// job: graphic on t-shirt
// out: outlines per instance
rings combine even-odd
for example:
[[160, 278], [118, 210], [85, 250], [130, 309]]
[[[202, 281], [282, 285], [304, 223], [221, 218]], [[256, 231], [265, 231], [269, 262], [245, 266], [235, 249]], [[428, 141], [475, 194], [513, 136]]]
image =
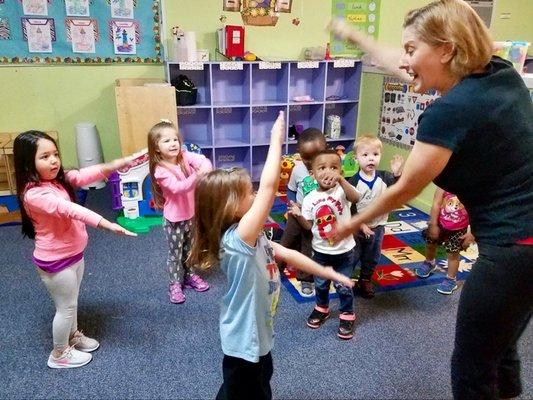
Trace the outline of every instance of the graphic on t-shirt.
[[[273, 318], [276, 312], [277, 307], [279, 299], [280, 283], [279, 270], [275, 261], [273, 249], [270, 245], [265, 245], [264, 250], [266, 258], [266, 268], [269, 281], [268, 284], [268, 293], [272, 298], [270, 310], [270, 316]], [[270, 319], [270, 324], [272, 324], [274, 320]]]
[[334, 245], [333, 244], [332, 236], [336, 233], [336, 227], [335, 227], [337, 219], [335, 214], [333, 210], [330, 206], [326, 205], [321, 205], [317, 210], [315, 215], [315, 219], [319, 234], [322, 239], [327, 240], [330, 245]]
[[442, 227], [452, 231], [459, 230], [467, 227], [469, 223], [468, 219], [468, 215], [465, 208], [456, 195], [446, 192], [445, 192], [440, 211], [439, 220]]
[[313, 177], [309, 176], [308, 176], [303, 179], [302, 184], [302, 190], [304, 198], [308, 193], [309, 193], [314, 190], [318, 187], [318, 183], [317, 182]]

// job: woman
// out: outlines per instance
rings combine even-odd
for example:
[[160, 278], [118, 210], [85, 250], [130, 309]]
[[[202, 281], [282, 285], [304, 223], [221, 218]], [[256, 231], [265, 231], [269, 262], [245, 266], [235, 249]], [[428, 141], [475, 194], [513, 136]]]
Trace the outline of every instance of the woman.
[[379, 65], [388, 71], [411, 82], [416, 92], [422, 93], [429, 89], [437, 89], [442, 95], [420, 116], [417, 138], [399, 181], [388, 189], [379, 200], [352, 219], [349, 224], [338, 227], [338, 239], [358, 230], [361, 223], [388, 212], [410, 200], [432, 181], [442, 188], [458, 195], [470, 214], [472, 231], [477, 240], [480, 254], [463, 289], [458, 310], [451, 375], [453, 394], [456, 399], [486, 399], [515, 397], [521, 393], [520, 363], [515, 346], [530, 318], [533, 302], [533, 287], [530, 269], [533, 256], [533, 137], [533, 108], [529, 94], [520, 76], [509, 63], [491, 55], [492, 43], [488, 30], [472, 8], [462, 0], [441, 0], [409, 12], [403, 24], [403, 52], [383, 47], [340, 21], [333, 22], [329, 27], [336, 35], [356, 43]]

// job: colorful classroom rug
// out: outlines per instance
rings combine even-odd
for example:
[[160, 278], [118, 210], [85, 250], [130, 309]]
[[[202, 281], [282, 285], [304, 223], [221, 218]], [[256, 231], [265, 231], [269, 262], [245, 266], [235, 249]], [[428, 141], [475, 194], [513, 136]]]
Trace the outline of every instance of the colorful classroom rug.
[[[440, 247], [437, 253], [437, 269], [430, 277], [423, 279], [417, 277], [413, 271], [425, 260], [424, 254], [425, 244], [420, 232], [427, 226], [428, 214], [410, 206], [405, 206], [390, 213], [389, 222], [385, 229], [381, 258], [374, 272], [372, 279], [376, 293], [427, 285], [435, 285], [441, 282], [446, 273], [447, 265], [445, 251]], [[286, 202], [286, 196], [278, 196], [275, 201], [267, 225], [268, 230], [273, 240], [278, 240], [281, 236], [285, 224]], [[288, 266], [281, 280], [298, 303], [314, 301], [314, 297], [304, 297], [301, 293], [300, 283], [296, 279], [296, 272]], [[460, 267], [457, 280], [464, 280], [477, 257], [477, 248], [474, 244], [461, 254]], [[354, 274], [354, 279], [358, 276], [360, 267], [356, 267]], [[331, 298], [337, 297], [333, 287], [330, 292]]]

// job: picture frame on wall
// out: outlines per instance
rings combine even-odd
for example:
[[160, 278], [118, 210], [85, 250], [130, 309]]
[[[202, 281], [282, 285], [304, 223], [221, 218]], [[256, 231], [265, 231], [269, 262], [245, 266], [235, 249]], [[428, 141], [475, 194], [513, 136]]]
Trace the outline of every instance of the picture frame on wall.
[[241, 7], [241, 0], [223, 0], [223, 11], [235, 12], [239, 12]]
[[277, 11], [280, 12], [285, 13], [289, 13], [291, 12], [292, 4], [292, 0], [278, 0], [277, 3]]

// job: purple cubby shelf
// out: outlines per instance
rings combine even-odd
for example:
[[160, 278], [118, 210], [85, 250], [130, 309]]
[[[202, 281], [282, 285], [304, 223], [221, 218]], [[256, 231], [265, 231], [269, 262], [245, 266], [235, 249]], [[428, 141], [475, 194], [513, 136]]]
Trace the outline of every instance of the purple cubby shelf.
[[[290, 63], [289, 95], [289, 102], [294, 104], [294, 96], [311, 96], [313, 102], [322, 102], [324, 98], [325, 72], [326, 64], [316, 62], [317, 68], [298, 67], [303, 64], [293, 62], [295, 63]], [[311, 65], [315, 65], [313, 62]]]
[[173, 83], [176, 78], [176, 81], [179, 75], [185, 75], [194, 83], [197, 89], [197, 100], [195, 106], [209, 106], [211, 103], [211, 88], [209, 76], [209, 64], [203, 65], [203, 69], [199, 70], [184, 70], [180, 69], [180, 63], [169, 64], [169, 71], [171, 78], [170, 82]]
[[249, 145], [244, 147], [222, 148], [216, 148], [214, 151], [214, 168], [226, 168], [239, 167], [247, 169], [249, 171], [251, 170], [250, 159], [250, 149]]
[[288, 93], [288, 64], [279, 63], [279, 69], [262, 69], [262, 64], [252, 64], [252, 85], [251, 90], [252, 100], [252, 104], [283, 104], [287, 103]]
[[267, 145], [270, 143], [271, 131], [272, 127], [278, 116], [280, 111], [284, 111], [287, 115], [287, 106], [254, 106], [252, 109], [251, 141], [252, 145]]
[[242, 69], [233, 70], [221, 69], [221, 64], [212, 64], [212, 104], [215, 106], [219, 106], [246, 105], [250, 104], [250, 64], [242, 63]]
[[312, 127], [319, 129], [323, 129], [323, 120], [324, 108], [323, 104], [302, 104], [294, 105], [294, 104], [289, 106], [288, 121], [287, 126], [298, 125], [302, 125], [303, 130]]
[[202, 148], [201, 150], [203, 155], [207, 158], [214, 164], [213, 153], [213, 148]]
[[226, 147], [248, 145], [250, 144], [250, 107], [221, 107], [213, 109], [214, 123], [214, 143], [215, 147]]
[[185, 108], [178, 107], [178, 123], [179, 129], [185, 141], [194, 143], [203, 148], [209, 148], [213, 146], [212, 123], [211, 108], [197, 108], [183, 107]]
[[328, 101], [355, 101], [359, 99], [359, 92], [362, 68], [360, 63], [356, 63], [353, 67], [336, 67], [334, 63], [328, 63], [327, 68], [327, 72], [325, 100]]
[[262, 173], [267, 155], [268, 154], [269, 146], [257, 146], [252, 148], [252, 163], [251, 176], [253, 181], [259, 181]]
[[329, 103], [325, 104], [325, 115], [324, 119], [323, 132], [326, 133], [327, 118], [331, 115], [338, 115], [341, 120], [341, 134], [339, 138], [334, 139], [328, 137], [327, 140], [353, 140], [355, 137], [357, 123], [358, 107], [358, 102], [352, 102], [350, 103]]

